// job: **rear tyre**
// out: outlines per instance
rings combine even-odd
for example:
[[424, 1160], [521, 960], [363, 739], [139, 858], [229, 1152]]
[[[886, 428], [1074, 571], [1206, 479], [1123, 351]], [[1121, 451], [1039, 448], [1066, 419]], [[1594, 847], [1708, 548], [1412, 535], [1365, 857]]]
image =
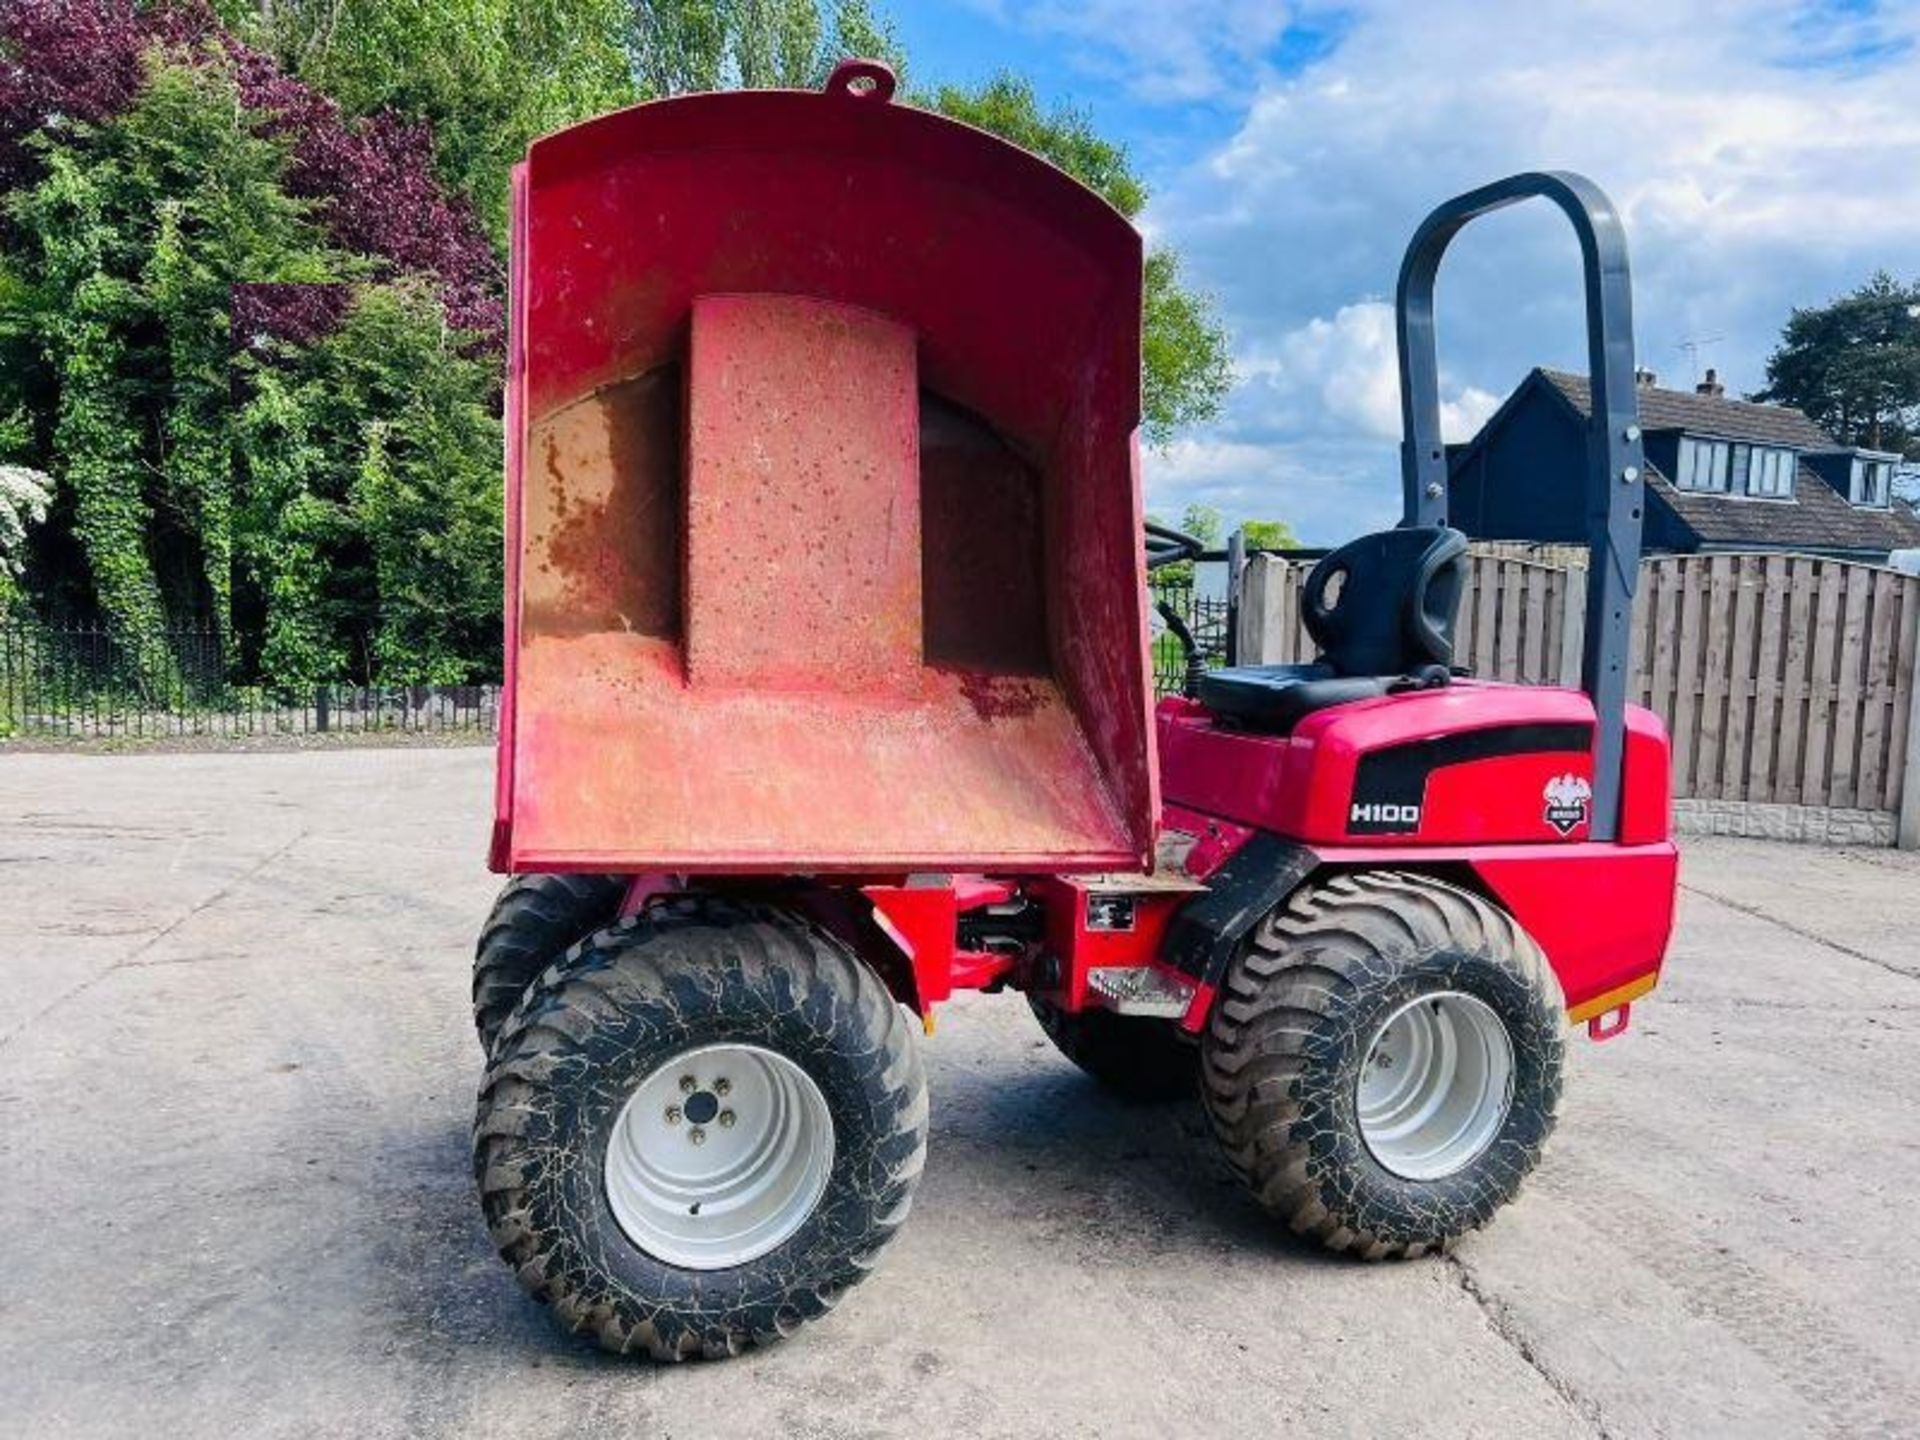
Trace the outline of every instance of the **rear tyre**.
[[1187, 1098], [1197, 1091], [1198, 1047], [1182, 1036], [1173, 1022], [1163, 1019], [1121, 1015], [1102, 1010], [1064, 1011], [1049, 1001], [1029, 996], [1029, 1005], [1045, 1033], [1063, 1055], [1108, 1090], [1124, 1099], [1145, 1102]]
[[483, 1051], [489, 1052], [498, 1031], [531, 982], [553, 962], [563, 957], [570, 947], [616, 919], [629, 881], [620, 875], [536, 874], [514, 877], [503, 889], [486, 921], [477, 946], [472, 983], [474, 1019]]
[[680, 899], [617, 922], [534, 982], [500, 1034], [479, 1100], [475, 1131], [475, 1171], [492, 1239], [525, 1288], [573, 1332], [588, 1334], [605, 1349], [666, 1360], [724, 1357], [784, 1336], [826, 1311], [866, 1275], [905, 1218], [925, 1159], [928, 1102], [911, 1026], [878, 977], [836, 940], [792, 916], [772, 909]]
[[1419, 1255], [1484, 1224], [1516, 1195], [1556, 1123], [1562, 1083], [1564, 999], [1541, 950], [1509, 916], [1476, 895], [1424, 876], [1376, 871], [1342, 876], [1302, 892], [1263, 921], [1231, 968], [1203, 1040], [1204, 1102], [1227, 1157], [1265, 1209], [1301, 1234], [1367, 1259]]

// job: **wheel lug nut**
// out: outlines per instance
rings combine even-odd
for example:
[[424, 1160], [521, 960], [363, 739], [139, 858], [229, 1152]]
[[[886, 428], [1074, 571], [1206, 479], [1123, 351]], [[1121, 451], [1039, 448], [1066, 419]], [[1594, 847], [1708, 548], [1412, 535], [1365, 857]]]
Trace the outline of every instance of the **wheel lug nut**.
[[736, 1123], [736, 1116], [732, 1110], [721, 1110], [717, 1118], [719, 1125], [723, 1128], [730, 1128]]
[[689, 1094], [697, 1089], [697, 1081], [693, 1075], [683, 1075], [679, 1081], [679, 1088], [683, 1094]]
[[706, 1138], [705, 1130], [697, 1125], [688, 1131], [688, 1140], [695, 1145], [702, 1145]]
[[666, 1123], [673, 1125], [679, 1124], [682, 1118], [682, 1112], [680, 1107], [676, 1105], [666, 1107], [665, 1116]]
[[712, 1088], [715, 1094], [722, 1096], [729, 1095], [731, 1088], [730, 1081], [724, 1077], [715, 1080]]

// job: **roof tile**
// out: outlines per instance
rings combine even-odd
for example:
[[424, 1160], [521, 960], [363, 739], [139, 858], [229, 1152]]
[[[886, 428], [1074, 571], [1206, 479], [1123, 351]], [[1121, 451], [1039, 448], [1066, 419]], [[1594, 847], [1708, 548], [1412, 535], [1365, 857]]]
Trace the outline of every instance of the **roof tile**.
[[1706, 544], [1882, 551], [1920, 546], [1920, 521], [1897, 506], [1884, 510], [1855, 506], [1804, 463], [1797, 468], [1794, 500], [1770, 500], [1679, 490], [1651, 463], [1646, 467], [1650, 486]]
[[[1636, 391], [1643, 430], [1681, 430], [1718, 438], [1775, 444], [1803, 450], [1821, 451], [1842, 448], [1798, 409], [1641, 385]], [[1587, 377], [1542, 368], [1540, 373], [1583, 417], [1591, 415], [1591, 391]]]
[[[1886, 511], [1853, 505], [1804, 462], [1798, 466], [1793, 500], [1771, 500], [1680, 490], [1650, 462], [1647, 467], [1649, 483], [1662, 499], [1706, 544], [1874, 550], [1920, 547], [1920, 521], [1898, 505]], [[1844, 449], [1798, 409], [1641, 385], [1636, 391], [1643, 430], [1678, 430], [1718, 438], [1791, 447], [1804, 453]], [[1591, 390], [1587, 377], [1542, 368], [1539, 373], [1583, 418], [1591, 416]]]

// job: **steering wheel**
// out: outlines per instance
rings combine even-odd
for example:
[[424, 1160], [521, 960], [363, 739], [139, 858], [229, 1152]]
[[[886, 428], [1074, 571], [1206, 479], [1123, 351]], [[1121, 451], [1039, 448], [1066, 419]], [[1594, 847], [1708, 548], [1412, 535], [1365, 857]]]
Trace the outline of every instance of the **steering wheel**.
[[[1154, 522], [1145, 522], [1145, 544], [1148, 573], [1177, 563], [1202, 559], [1206, 551], [1206, 545], [1197, 538]], [[1180, 647], [1184, 658], [1183, 694], [1190, 698], [1197, 696], [1199, 683], [1206, 667], [1204, 658], [1188, 623], [1165, 597], [1156, 595], [1153, 599], [1154, 607]]]
[[1155, 522], [1145, 522], [1147, 567], [1149, 572], [1183, 561], [1200, 559], [1206, 551], [1206, 544], [1194, 537]]

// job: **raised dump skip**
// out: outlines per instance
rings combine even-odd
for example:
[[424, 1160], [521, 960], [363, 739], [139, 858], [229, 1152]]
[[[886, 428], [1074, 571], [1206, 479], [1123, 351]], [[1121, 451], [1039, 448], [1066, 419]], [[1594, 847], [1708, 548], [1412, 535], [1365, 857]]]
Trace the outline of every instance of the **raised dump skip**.
[[684, 98], [619, 113], [538, 142], [517, 175], [509, 432], [508, 710], [503, 720], [493, 862], [497, 868], [724, 871], [1104, 869], [1143, 863], [1157, 800], [1150, 740], [1134, 433], [1138, 418], [1140, 247], [1123, 218], [1062, 174], [982, 133], [890, 102], [891, 76], [857, 64], [838, 73], [825, 94], [758, 92]]

